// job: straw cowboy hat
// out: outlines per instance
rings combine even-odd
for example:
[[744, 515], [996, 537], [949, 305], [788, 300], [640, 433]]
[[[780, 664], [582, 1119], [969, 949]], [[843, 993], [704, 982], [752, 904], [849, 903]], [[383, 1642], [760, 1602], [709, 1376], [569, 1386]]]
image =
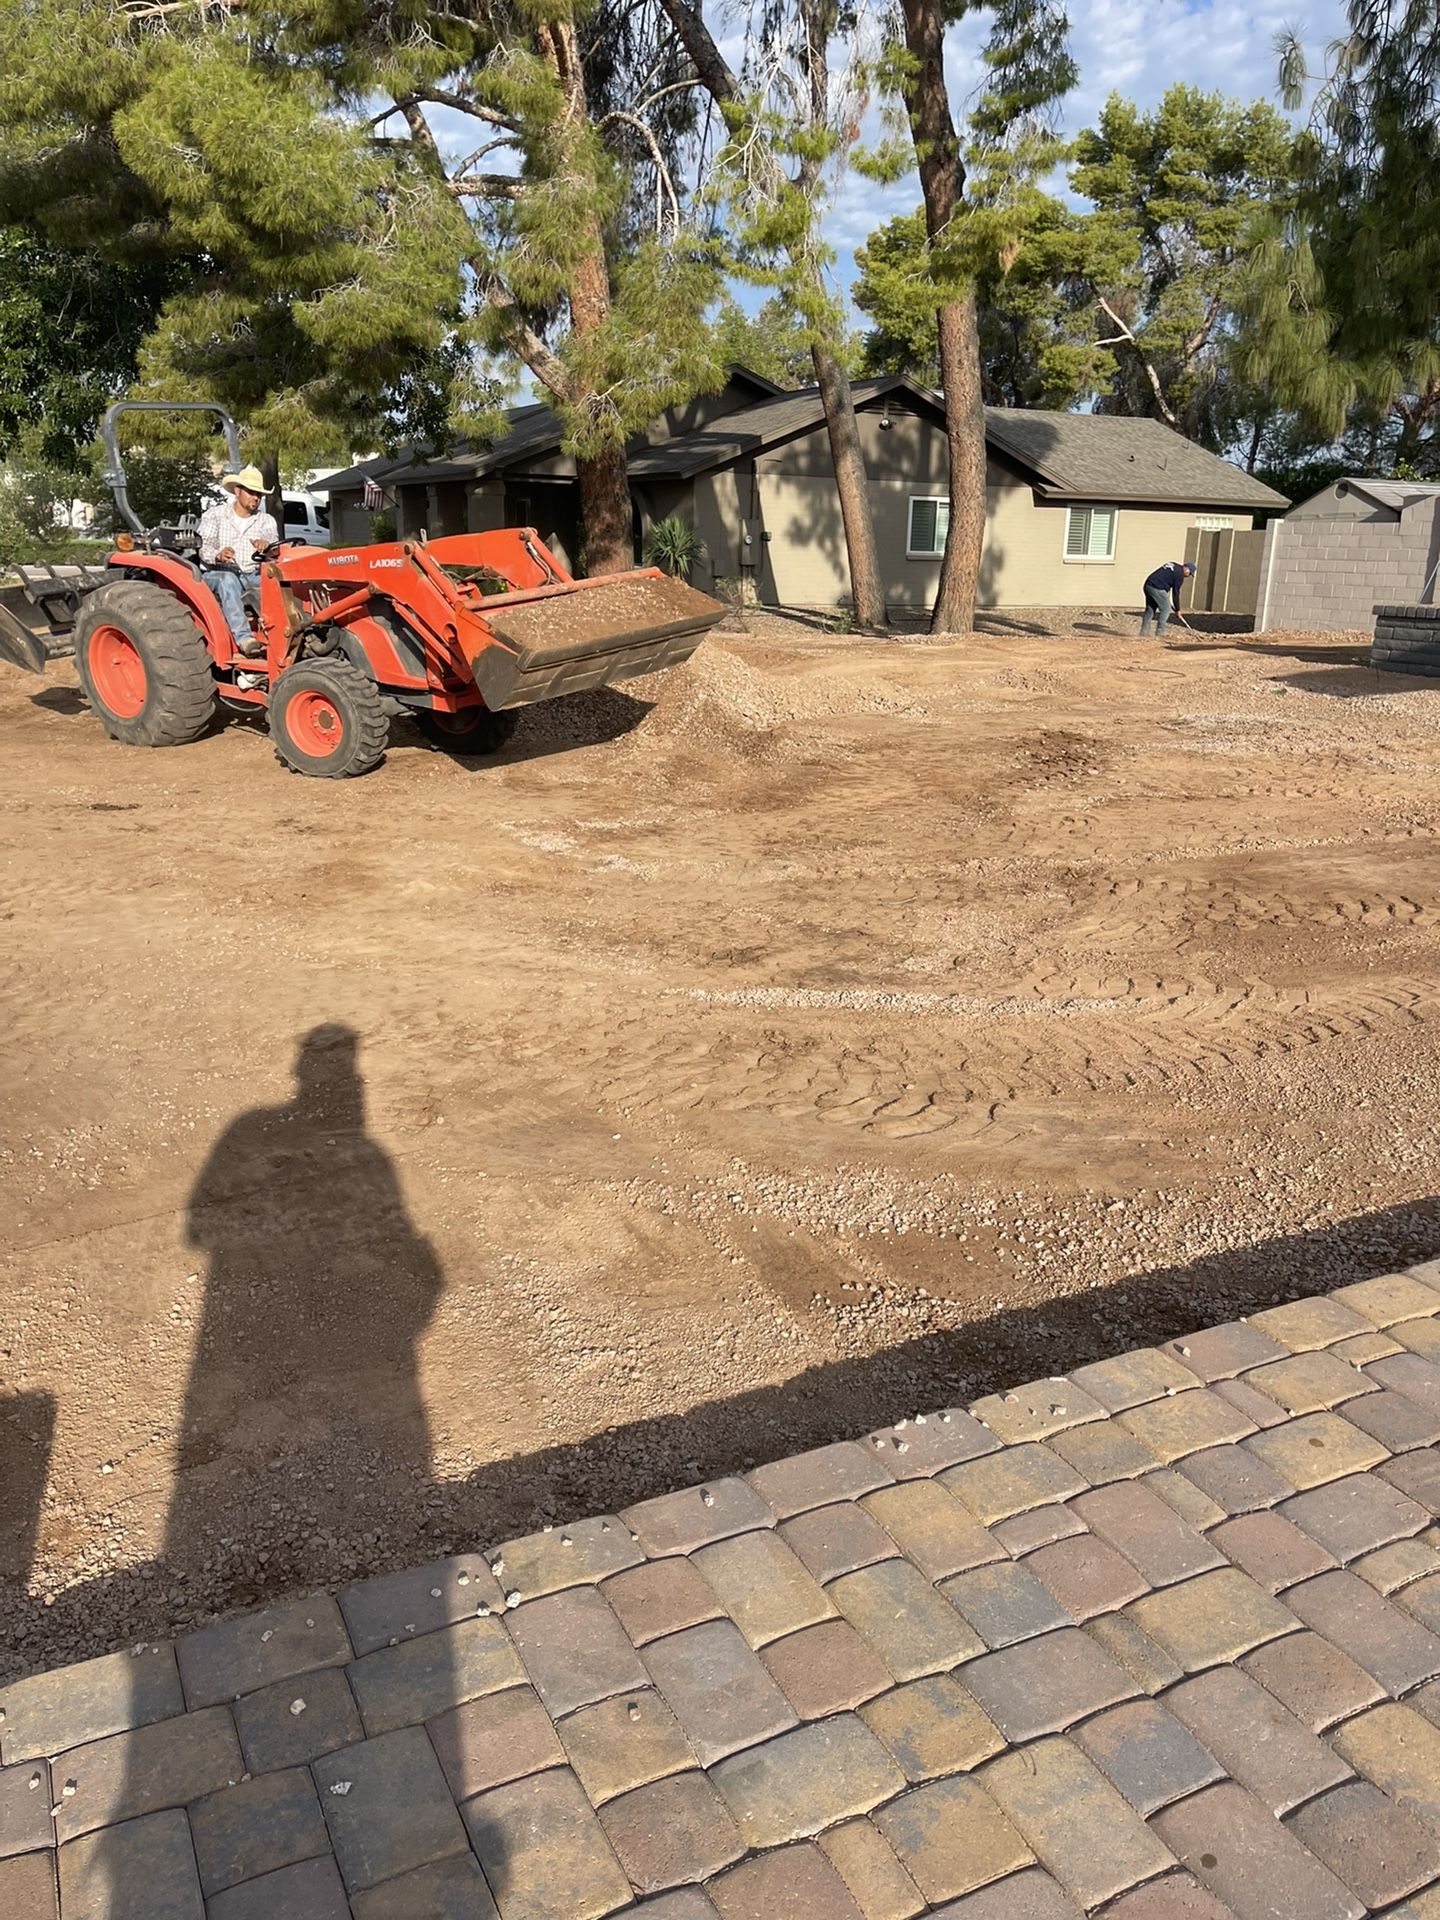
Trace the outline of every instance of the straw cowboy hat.
[[234, 473], [223, 476], [220, 481], [221, 487], [232, 492], [238, 488], [243, 488], [263, 497], [268, 489], [261, 473], [252, 464]]

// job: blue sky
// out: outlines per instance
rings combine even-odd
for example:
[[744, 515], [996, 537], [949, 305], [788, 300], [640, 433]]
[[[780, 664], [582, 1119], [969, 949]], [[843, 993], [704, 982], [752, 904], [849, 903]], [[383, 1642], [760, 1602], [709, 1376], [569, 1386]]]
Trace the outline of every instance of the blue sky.
[[[1072, 47], [1080, 69], [1079, 85], [1065, 103], [1063, 121], [1066, 132], [1093, 125], [1107, 96], [1115, 91], [1143, 105], [1152, 105], [1177, 81], [1244, 100], [1267, 99], [1278, 106], [1274, 41], [1283, 28], [1296, 28], [1308, 50], [1312, 69], [1322, 63], [1326, 46], [1346, 25], [1342, 0], [1166, 0], [1071, 0]], [[885, 189], [853, 174], [844, 181], [827, 221], [827, 232], [838, 253], [836, 276], [846, 286], [854, 274], [853, 251], [884, 219], [919, 205], [918, 184], [910, 180]], [[978, 50], [989, 24], [985, 13], [950, 33], [947, 63], [956, 115], [981, 81]]]

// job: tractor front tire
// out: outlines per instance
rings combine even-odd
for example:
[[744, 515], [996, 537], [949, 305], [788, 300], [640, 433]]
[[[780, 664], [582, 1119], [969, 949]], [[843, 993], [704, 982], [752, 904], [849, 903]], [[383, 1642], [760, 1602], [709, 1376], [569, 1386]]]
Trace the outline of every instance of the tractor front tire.
[[365, 774], [383, 758], [388, 744], [389, 724], [376, 683], [345, 659], [300, 662], [282, 673], [274, 686], [269, 703], [270, 729], [277, 757], [290, 771], [315, 777], [344, 778]]
[[452, 713], [429, 710], [413, 710], [410, 716], [427, 740], [442, 750], [464, 756], [493, 754], [502, 750], [513, 735], [519, 716], [515, 711], [494, 712], [480, 705]]
[[202, 633], [184, 604], [164, 588], [147, 582], [119, 580], [84, 596], [75, 626], [75, 658], [83, 692], [110, 737], [127, 745], [162, 747], [190, 743], [205, 733], [215, 713], [215, 684], [210, 656]]

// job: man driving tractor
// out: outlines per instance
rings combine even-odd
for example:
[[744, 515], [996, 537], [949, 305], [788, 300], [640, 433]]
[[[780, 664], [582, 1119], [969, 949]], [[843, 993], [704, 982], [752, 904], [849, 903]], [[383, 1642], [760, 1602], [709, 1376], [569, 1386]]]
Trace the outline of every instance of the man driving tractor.
[[253, 464], [223, 477], [220, 484], [232, 497], [205, 510], [198, 528], [204, 582], [216, 596], [238, 649], [247, 655], [265, 650], [252, 633], [244, 599], [245, 589], [258, 587], [259, 575], [255, 555], [277, 544], [279, 536], [274, 516], [262, 510], [266, 483]]

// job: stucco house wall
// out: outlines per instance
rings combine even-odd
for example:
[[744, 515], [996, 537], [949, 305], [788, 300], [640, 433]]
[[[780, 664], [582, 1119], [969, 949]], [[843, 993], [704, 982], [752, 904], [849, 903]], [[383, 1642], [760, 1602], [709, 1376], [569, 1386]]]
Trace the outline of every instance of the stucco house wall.
[[[1195, 508], [1138, 506], [1101, 500], [1076, 504], [1116, 505], [1115, 551], [1109, 560], [1070, 560], [1065, 554], [1068, 503], [1041, 499], [1005, 459], [992, 454], [987, 467], [987, 519], [978, 598], [983, 607], [1142, 605], [1144, 577], [1158, 565], [1184, 556], [1186, 531], [1197, 521]], [[759, 598], [797, 607], [831, 608], [850, 597], [843, 528], [823, 427], [756, 459], [756, 515], [771, 538], [766, 543], [771, 592], [762, 576]], [[933, 604], [939, 578], [940, 556], [909, 557], [907, 550], [911, 498], [944, 498], [949, 464], [944, 433], [926, 418], [872, 407], [859, 415], [885, 597], [892, 610], [922, 610]], [[1237, 524], [1248, 524], [1248, 514], [1236, 513]]]

